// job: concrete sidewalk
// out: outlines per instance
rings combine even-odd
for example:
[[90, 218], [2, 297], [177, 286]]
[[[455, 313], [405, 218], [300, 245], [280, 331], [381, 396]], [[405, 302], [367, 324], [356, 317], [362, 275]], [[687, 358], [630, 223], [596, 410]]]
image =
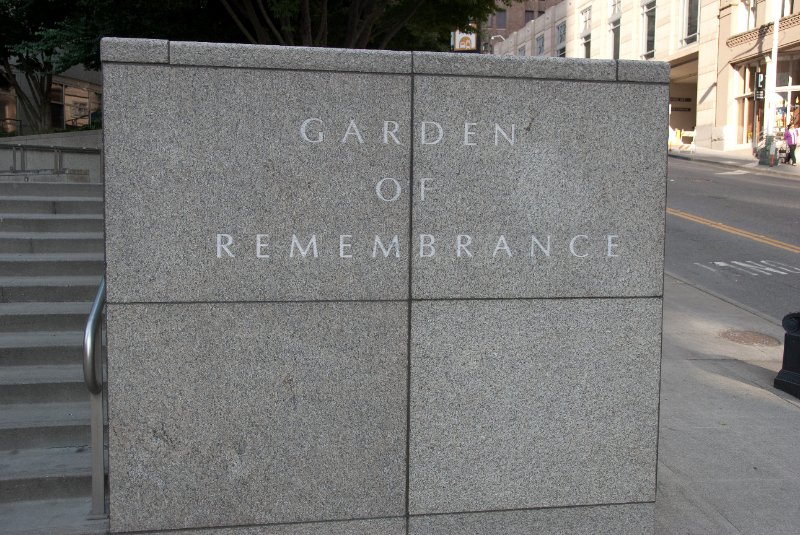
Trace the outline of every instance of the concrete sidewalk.
[[661, 391], [656, 530], [657, 534], [798, 534], [800, 529], [800, 400], [773, 388], [772, 382], [782, 363], [783, 328], [669, 276], [665, 280], [664, 329]]
[[762, 173], [785, 178], [800, 179], [800, 148], [797, 152], [798, 165], [794, 166], [780, 162], [774, 167], [759, 164], [751, 149], [746, 149], [731, 151], [722, 151], [703, 148], [696, 148], [694, 152], [682, 151], [674, 149], [667, 152], [670, 157], [706, 163], [710, 163], [736, 169], [741, 169], [756, 173]]

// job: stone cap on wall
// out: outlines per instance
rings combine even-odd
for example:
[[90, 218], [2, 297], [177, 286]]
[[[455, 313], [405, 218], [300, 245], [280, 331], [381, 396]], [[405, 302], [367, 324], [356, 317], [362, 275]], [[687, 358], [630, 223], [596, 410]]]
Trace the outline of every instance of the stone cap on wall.
[[669, 83], [669, 63], [656, 61], [505, 56], [430, 52], [409, 52], [238, 44], [182, 42], [107, 37], [101, 40], [101, 58], [104, 63], [133, 63], [217, 67], [375, 73], [447, 75], [458, 76], [609, 81], [652, 83]]

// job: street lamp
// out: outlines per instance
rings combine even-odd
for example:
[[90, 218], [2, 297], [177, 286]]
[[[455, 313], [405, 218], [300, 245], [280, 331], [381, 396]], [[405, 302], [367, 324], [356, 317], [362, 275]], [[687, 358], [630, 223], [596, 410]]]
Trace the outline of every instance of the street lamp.
[[505, 41], [505, 37], [499, 34], [496, 35], [492, 36], [491, 36], [485, 44], [484, 52], [485, 51], [486, 52], [493, 53], [493, 45], [492, 43], [495, 38], [499, 38], [503, 41]]

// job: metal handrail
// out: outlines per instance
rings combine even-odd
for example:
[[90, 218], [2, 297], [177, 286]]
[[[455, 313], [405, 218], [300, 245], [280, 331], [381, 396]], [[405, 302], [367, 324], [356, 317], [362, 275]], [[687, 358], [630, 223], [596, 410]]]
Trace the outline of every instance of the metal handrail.
[[100, 281], [97, 293], [92, 305], [84, 332], [84, 340], [83, 369], [85, 383], [90, 393], [91, 415], [91, 468], [92, 476], [91, 481], [92, 493], [90, 519], [107, 518], [108, 514], [105, 498], [105, 463], [104, 446], [105, 442], [104, 419], [103, 372], [102, 359], [95, 356], [102, 348], [101, 332], [102, 312], [105, 304], [106, 292], [105, 276]]
[[105, 278], [103, 277], [101, 281], [88, 318], [84, 333], [84, 339], [83, 346], [84, 350], [83, 359], [83, 367], [84, 379], [89, 392], [96, 395], [102, 392], [102, 377], [98, 372], [95, 357], [97, 337], [102, 311], [105, 304], [106, 292]]
[[37, 151], [43, 152], [58, 151], [63, 153], [82, 154], [100, 154], [101, 150], [97, 148], [58, 146], [42, 145], [23, 143], [0, 142], [0, 149], [11, 149]]

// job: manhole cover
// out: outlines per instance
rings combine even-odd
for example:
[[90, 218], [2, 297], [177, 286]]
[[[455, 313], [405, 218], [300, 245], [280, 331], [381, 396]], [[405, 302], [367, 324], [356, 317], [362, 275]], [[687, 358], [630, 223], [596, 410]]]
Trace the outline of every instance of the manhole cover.
[[739, 344], [753, 346], [763, 346], [772, 347], [781, 345], [781, 341], [773, 337], [760, 333], [752, 331], [745, 331], [732, 329], [720, 333], [719, 336], [725, 339]]

